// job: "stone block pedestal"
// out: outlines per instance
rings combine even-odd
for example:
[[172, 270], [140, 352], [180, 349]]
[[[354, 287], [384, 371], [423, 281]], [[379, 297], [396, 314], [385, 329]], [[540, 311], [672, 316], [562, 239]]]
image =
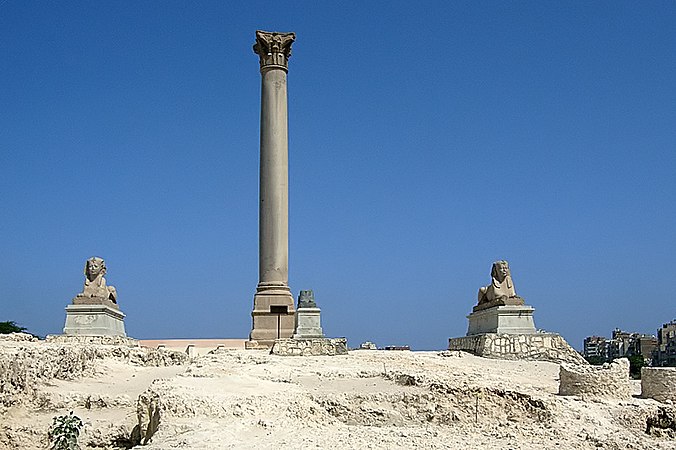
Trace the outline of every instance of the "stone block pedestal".
[[320, 308], [299, 308], [296, 312], [296, 325], [295, 332], [293, 336], [294, 339], [309, 338], [323, 338], [324, 336], [320, 323]]
[[66, 307], [66, 320], [64, 330], [65, 335], [115, 336], [121, 336], [126, 337], [126, 334], [123, 321], [125, 316], [119, 309], [103, 304], [71, 304]]
[[257, 293], [254, 298], [254, 309], [252, 312], [252, 320], [253, 324], [249, 339], [245, 348], [273, 347], [275, 339], [292, 337], [295, 325], [295, 315], [294, 300], [290, 292], [282, 292], [278, 294], [262, 293]]
[[508, 334], [531, 334], [536, 332], [533, 318], [534, 308], [527, 305], [504, 305], [475, 311], [468, 315], [469, 325], [467, 336], [477, 335], [485, 333]]

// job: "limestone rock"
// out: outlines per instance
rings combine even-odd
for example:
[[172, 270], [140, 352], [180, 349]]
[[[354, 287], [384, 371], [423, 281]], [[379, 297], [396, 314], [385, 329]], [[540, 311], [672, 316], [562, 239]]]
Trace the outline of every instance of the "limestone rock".
[[646, 398], [651, 398], [661, 402], [665, 402], [670, 401], [676, 403], [676, 367], [643, 367], [641, 370], [641, 382], [642, 396]]
[[561, 364], [559, 392], [560, 395], [576, 395], [584, 398], [601, 399], [630, 399], [632, 391], [629, 376], [629, 359], [622, 358], [601, 366]]
[[347, 339], [343, 338], [293, 338], [291, 339], [277, 339], [274, 344], [271, 350], [271, 354], [283, 356], [327, 356], [348, 355], [347, 344]]
[[478, 356], [497, 359], [544, 361], [560, 363], [564, 362], [585, 365], [589, 363], [568, 344], [563, 337], [555, 333], [515, 334], [504, 334], [486, 333], [484, 334], [449, 339], [448, 350], [465, 351]]
[[0, 334], [0, 340], [8, 341], [23, 342], [34, 342], [38, 341], [38, 338], [28, 333], [18, 332], [19, 333]]

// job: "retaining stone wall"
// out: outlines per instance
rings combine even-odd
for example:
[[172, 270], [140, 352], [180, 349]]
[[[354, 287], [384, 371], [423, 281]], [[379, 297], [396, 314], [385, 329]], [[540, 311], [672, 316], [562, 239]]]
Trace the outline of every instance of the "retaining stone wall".
[[478, 356], [499, 359], [524, 360], [535, 360], [557, 362], [566, 362], [580, 364], [588, 364], [560, 335], [553, 333], [517, 334], [503, 334], [487, 333], [483, 334], [449, 339], [448, 350], [459, 350], [469, 352]]
[[642, 397], [654, 399], [661, 402], [670, 401], [676, 403], [676, 367], [643, 367], [641, 370], [641, 379]]
[[629, 376], [629, 359], [622, 358], [599, 366], [564, 364], [560, 365], [560, 376], [559, 395], [575, 395], [585, 398], [630, 399], [632, 391]]

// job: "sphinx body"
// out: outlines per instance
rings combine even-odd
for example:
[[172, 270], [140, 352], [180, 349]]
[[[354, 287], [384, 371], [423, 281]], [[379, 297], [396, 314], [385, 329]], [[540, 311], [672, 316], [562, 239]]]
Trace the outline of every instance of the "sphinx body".
[[106, 273], [106, 265], [104, 259], [97, 257], [92, 257], [86, 261], [84, 270], [85, 278], [83, 292], [77, 294], [76, 298], [87, 298], [108, 300], [115, 304], [117, 303], [117, 292], [114, 286], [106, 286], [106, 281], [104, 277]]
[[504, 260], [493, 262], [491, 273], [492, 282], [487, 286], [480, 288], [478, 294], [478, 306], [495, 303], [508, 304], [523, 304], [523, 299], [517, 296], [514, 287], [508, 262]]

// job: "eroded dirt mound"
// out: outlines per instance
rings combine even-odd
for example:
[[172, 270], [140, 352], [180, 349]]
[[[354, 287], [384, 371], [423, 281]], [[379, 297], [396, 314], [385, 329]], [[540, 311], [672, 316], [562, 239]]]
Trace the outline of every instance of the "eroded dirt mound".
[[[128, 448], [141, 443], [144, 450], [192, 449], [367, 448], [550, 449], [576, 450], [601, 448], [643, 450], [676, 449], [673, 433], [673, 412], [652, 399], [594, 399], [557, 395], [559, 366], [549, 362], [499, 361], [458, 353], [360, 351], [337, 357], [279, 357], [260, 351], [220, 351], [192, 360], [187, 368], [178, 366], [156, 367], [145, 364], [172, 364], [161, 355], [137, 354], [137, 349], [108, 349], [100, 345], [97, 351], [85, 350], [78, 367], [57, 372], [48, 384], [38, 382], [33, 400], [9, 407], [0, 427], [0, 450], [46, 448], [46, 431], [53, 416], [70, 407], [86, 422], [80, 441], [83, 448]], [[79, 370], [88, 377], [73, 378]], [[26, 348], [13, 350], [29, 355]]]
[[57, 344], [24, 340], [0, 341], [0, 406], [7, 407], [23, 401], [31, 401], [37, 398], [39, 387], [50, 380], [71, 380], [85, 376], [95, 376], [97, 363], [107, 358], [120, 360], [133, 365], [148, 366], [164, 366], [188, 363], [187, 355], [172, 351], [149, 349], [138, 347], [69, 344]]

